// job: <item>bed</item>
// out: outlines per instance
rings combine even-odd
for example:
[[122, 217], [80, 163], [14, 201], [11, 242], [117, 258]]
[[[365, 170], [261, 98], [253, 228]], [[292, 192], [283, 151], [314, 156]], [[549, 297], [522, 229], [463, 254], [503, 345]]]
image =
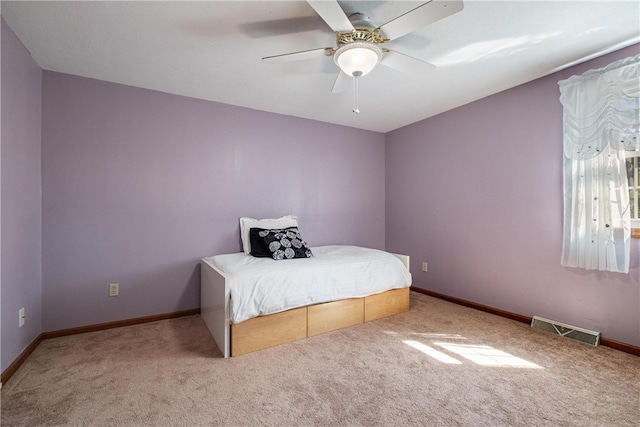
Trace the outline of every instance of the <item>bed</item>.
[[[368, 321], [408, 311], [411, 280], [408, 256], [391, 254], [380, 250], [344, 245], [309, 247], [300, 237], [297, 225], [283, 229], [281, 223], [247, 223], [244, 228], [241, 218], [241, 231], [243, 243], [243, 252], [206, 257], [201, 260], [201, 315], [224, 357], [236, 356]], [[257, 229], [266, 236], [275, 224], [281, 228], [275, 230], [279, 239], [294, 231], [303, 243], [297, 252], [301, 256], [283, 260], [282, 250], [277, 259], [275, 251], [260, 257], [259, 240], [249, 238], [249, 230], [257, 236]], [[252, 220], [257, 221], [278, 221], [274, 220]]]

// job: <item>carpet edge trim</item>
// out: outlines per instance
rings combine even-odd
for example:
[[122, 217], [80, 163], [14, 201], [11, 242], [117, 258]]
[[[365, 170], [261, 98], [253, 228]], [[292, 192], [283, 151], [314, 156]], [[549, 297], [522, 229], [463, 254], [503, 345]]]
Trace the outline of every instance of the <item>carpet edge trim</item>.
[[[467, 307], [503, 317], [520, 322], [531, 324], [532, 317], [530, 317], [489, 306], [458, 298], [424, 289], [411, 286], [410, 290], [419, 293]], [[604, 346], [640, 357], [640, 348], [631, 344], [626, 343], [603, 337], [600, 337], [600, 345]]]
[[19, 355], [0, 375], [0, 384], [4, 386], [7, 382], [37, 347], [43, 339], [43, 335], [44, 334], [40, 333]]
[[153, 322], [163, 320], [195, 315], [200, 313], [200, 309], [199, 308], [134, 318], [84, 326], [53, 331], [40, 333], [0, 375], [0, 386], [6, 384], [7, 382], [43, 340], [47, 339], [98, 331], [115, 328]]

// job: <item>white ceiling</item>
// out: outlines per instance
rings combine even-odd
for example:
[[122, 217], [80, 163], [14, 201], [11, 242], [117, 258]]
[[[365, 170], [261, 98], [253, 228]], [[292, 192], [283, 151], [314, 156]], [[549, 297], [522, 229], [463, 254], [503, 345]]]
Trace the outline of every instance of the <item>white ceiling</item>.
[[[387, 132], [492, 94], [640, 41], [640, 1], [493, 1], [467, 0], [463, 11], [388, 43], [395, 50], [437, 65], [435, 72], [421, 76], [408, 75], [380, 65], [359, 81], [360, 114], [352, 113], [352, 92], [332, 94], [331, 89], [338, 70], [330, 57], [280, 64], [265, 64], [261, 57], [335, 45], [335, 34], [305, 1], [125, 1], [113, 2], [75, 1], [71, 2], [1, 1], [1, 13], [42, 69], [82, 76], [197, 98], [376, 131]], [[368, 14], [374, 23], [380, 25], [425, 2], [339, 1], [346, 14], [361, 12]]]

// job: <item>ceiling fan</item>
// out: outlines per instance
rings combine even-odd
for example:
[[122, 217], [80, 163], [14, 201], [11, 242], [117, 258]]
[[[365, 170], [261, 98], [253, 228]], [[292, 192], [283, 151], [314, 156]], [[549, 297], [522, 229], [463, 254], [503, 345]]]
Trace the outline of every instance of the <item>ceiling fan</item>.
[[303, 60], [327, 56], [332, 58], [341, 71], [337, 76], [332, 89], [333, 94], [347, 89], [349, 78], [353, 77], [355, 113], [359, 112], [357, 105], [357, 79], [371, 72], [378, 63], [407, 73], [420, 74], [433, 70], [435, 66], [419, 59], [382, 47], [387, 43], [460, 11], [464, 8], [462, 0], [432, 0], [409, 11], [378, 27], [371, 23], [365, 14], [357, 13], [347, 16], [336, 0], [306, 0], [309, 4], [336, 34], [336, 47], [326, 47], [272, 56], [263, 57], [265, 63], [277, 63]]

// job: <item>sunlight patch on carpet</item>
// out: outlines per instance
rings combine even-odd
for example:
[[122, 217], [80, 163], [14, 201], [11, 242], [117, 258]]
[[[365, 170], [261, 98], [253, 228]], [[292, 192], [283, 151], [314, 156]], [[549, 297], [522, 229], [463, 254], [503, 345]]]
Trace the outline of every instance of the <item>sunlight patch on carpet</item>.
[[487, 345], [470, 345], [454, 343], [434, 342], [434, 344], [471, 361], [482, 366], [507, 367], [542, 369], [540, 366]]
[[[460, 334], [413, 333], [410, 335], [418, 335], [424, 339], [432, 338], [431, 344], [442, 348], [438, 349], [419, 341], [407, 339], [402, 341], [404, 344], [409, 346], [442, 363], [459, 365], [464, 363], [457, 356], [481, 366], [492, 367], [506, 367], [536, 369], [543, 369], [541, 366], [492, 347], [488, 345], [476, 344], [464, 344], [459, 341], [468, 339]], [[390, 335], [399, 335], [401, 334], [389, 331], [384, 332]], [[446, 342], [440, 341], [446, 339], [459, 342]]]
[[410, 340], [406, 340], [402, 342], [408, 345], [439, 361], [443, 363], [450, 364], [462, 364], [462, 362], [439, 351], [422, 343], [415, 341]]

